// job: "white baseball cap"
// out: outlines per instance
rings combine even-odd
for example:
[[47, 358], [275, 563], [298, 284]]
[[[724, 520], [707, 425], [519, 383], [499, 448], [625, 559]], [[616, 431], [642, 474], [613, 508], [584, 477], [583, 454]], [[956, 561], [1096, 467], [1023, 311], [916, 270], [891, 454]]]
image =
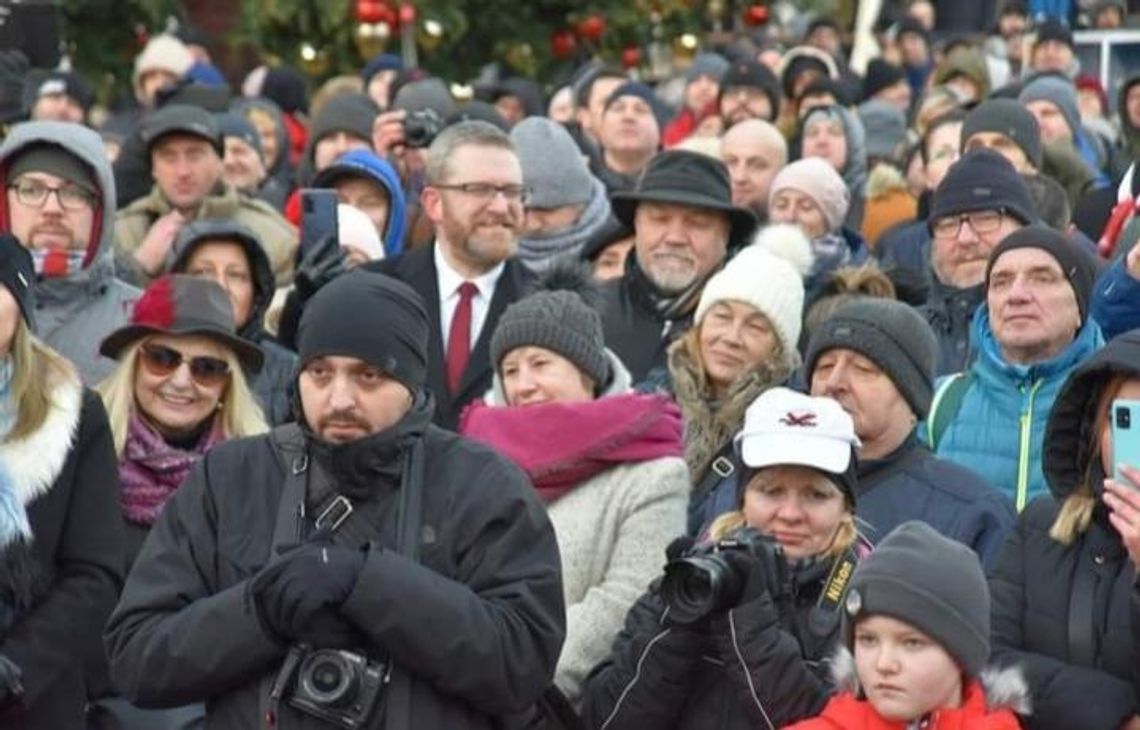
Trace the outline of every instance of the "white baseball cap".
[[836, 400], [824, 397], [812, 397], [781, 386], [764, 391], [747, 409], [743, 429], [735, 438], [743, 462], [752, 469], [778, 465], [801, 465], [838, 475], [844, 474], [852, 467], [853, 451], [862, 445], [854, 431], [853, 421]]

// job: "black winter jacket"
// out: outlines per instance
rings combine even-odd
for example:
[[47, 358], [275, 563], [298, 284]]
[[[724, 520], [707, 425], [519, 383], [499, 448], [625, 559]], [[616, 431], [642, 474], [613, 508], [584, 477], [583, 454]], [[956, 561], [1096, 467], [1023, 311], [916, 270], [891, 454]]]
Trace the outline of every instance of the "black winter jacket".
[[938, 376], [961, 372], [974, 360], [974, 354], [970, 348], [970, 334], [973, 315], [977, 308], [985, 299], [984, 287], [980, 285], [963, 289], [952, 287], [942, 283], [932, 274], [930, 278], [931, 284], [928, 300], [919, 311], [931, 326], [937, 338], [939, 347], [935, 373]]
[[[1135, 572], [1119, 535], [1109, 523], [1103, 506], [1100, 463], [1090, 464], [1094, 414], [1105, 382], [1113, 372], [1140, 378], [1140, 329], [1113, 340], [1072, 374], [1054, 403], [1046, 433], [1043, 466], [1052, 496], [1038, 498], [1022, 513], [989, 576], [992, 599], [992, 639], [995, 662], [1021, 665], [1030, 685], [1033, 713], [1023, 723], [1032, 730], [1079, 728], [1083, 730], [1115, 730], [1139, 711], [1137, 658], [1140, 654], [1140, 591], [1135, 584]], [[1048, 535], [1063, 500], [1075, 491], [1090, 489], [1098, 504], [1091, 525], [1068, 547]], [[1094, 475], [1086, 487], [1085, 473], [1090, 467]]]
[[[499, 718], [528, 709], [551, 683], [565, 629], [559, 557], [554, 532], [525, 475], [504, 458], [483, 447], [427, 424], [423, 434], [423, 496], [420, 562], [413, 562], [395, 551], [400, 488], [384, 481], [375, 491], [381, 530], [370, 546], [355, 588], [339, 611], [365, 635], [368, 655], [389, 658], [412, 675], [410, 728], [509, 728]], [[204, 457], [165, 508], [145, 544], [105, 634], [114, 680], [125, 696], [139, 706], [170, 706], [206, 700], [209, 729], [261, 728], [270, 685], [287, 650], [263, 630], [245, 593], [248, 581], [268, 562], [279, 512], [295, 520], [301, 505], [281, 504], [287, 467], [267, 435], [222, 443]], [[281, 704], [277, 717], [280, 730], [332, 727]], [[356, 454], [355, 465], [371, 470], [368, 454]], [[382, 716], [368, 727], [383, 727]]]
[[635, 603], [607, 661], [595, 668], [586, 685], [581, 713], [587, 727], [597, 730], [678, 730], [778, 728], [820, 713], [832, 691], [826, 660], [839, 638], [839, 613], [832, 614], [825, 633], [808, 629], [809, 618], [829, 577], [832, 561], [819, 561], [795, 573], [794, 612], [780, 611], [768, 592], [710, 619], [706, 630], [669, 626], [665, 621], [665, 606], [656, 583]]
[[26, 506], [33, 541], [12, 542], [0, 550], [0, 602], [4, 603], [0, 652], [22, 668], [25, 712], [21, 723], [0, 712], [0, 727], [83, 728], [89, 673], [99, 674], [102, 656], [100, 633], [121, 589], [123, 538], [118, 502], [118, 471], [111, 433], [101, 400], [76, 381], [56, 386], [55, 407], [40, 430], [25, 439], [0, 445], [0, 459]]

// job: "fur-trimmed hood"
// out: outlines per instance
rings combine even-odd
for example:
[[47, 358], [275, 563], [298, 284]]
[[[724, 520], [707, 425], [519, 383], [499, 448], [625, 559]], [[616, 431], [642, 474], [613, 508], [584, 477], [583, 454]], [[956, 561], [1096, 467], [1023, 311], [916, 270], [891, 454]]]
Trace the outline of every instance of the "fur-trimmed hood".
[[[1021, 669], [1017, 666], [1003, 667], [989, 667], [983, 670], [977, 678], [985, 694], [987, 709], [991, 711], [1009, 710], [1022, 715], [1030, 715], [1032, 710], [1029, 686]], [[829, 662], [832, 679], [838, 692], [848, 692], [860, 698], [862, 691], [858, 680], [853, 654], [847, 646], [839, 645]]]

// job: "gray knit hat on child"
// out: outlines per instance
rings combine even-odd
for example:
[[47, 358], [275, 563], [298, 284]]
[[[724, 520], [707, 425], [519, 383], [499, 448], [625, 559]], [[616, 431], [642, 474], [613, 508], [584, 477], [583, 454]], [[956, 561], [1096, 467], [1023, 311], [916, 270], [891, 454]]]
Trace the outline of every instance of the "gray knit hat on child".
[[588, 203], [594, 189], [594, 180], [576, 143], [562, 125], [542, 117], [530, 117], [518, 123], [511, 131], [510, 136], [515, 145], [522, 169], [524, 183], [528, 191], [527, 206], [544, 210]]
[[805, 371], [810, 379], [818, 359], [825, 351], [833, 349], [848, 349], [859, 353], [871, 360], [889, 377], [919, 419], [927, 417], [933, 395], [933, 381], [938, 349], [937, 339], [929, 324], [910, 306], [896, 301], [869, 297], [845, 304], [820, 326], [810, 342], [805, 360]]
[[861, 561], [854, 572], [845, 601], [844, 640], [848, 648], [853, 648], [854, 626], [862, 616], [885, 615], [909, 624], [931, 638], [950, 654], [969, 677], [976, 677], [990, 657], [990, 597], [985, 576], [977, 556], [971, 549], [940, 534], [924, 522], [908, 521], [898, 526], [877, 545], [872, 553]]
[[494, 370], [499, 372], [503, 358], [512, 350], [525, 346], [536, 346], [550, 350], [568, 359], [601, 388], [609, 382], [610, 370], [606, 354], [602, 322], [598, 313], [583, 301], [580, 295], [572, 291], [557, 290], [553, 291], [540, 291], [510, 305], [501, 316], [491, 339], [491, 357]]

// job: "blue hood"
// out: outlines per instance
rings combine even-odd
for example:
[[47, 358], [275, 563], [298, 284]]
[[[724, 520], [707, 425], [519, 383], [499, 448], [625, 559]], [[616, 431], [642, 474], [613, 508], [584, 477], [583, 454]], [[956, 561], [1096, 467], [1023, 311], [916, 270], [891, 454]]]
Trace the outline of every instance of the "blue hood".
[[334, 180], [345, 174], [353, 174], [373, 180], [385, 188], [389, 197], [389, 212], [386, 227], [382, 237], [384, 242], [386, 258], [393, 258], [401, 254], [404, 248], [406, 201], [398, 174], [391, 164], [371, 151], [358, 149], [347, 152], [338, 157], [330, 166], [320, 172], [313, 180], [312, 187], [331, 187]]

